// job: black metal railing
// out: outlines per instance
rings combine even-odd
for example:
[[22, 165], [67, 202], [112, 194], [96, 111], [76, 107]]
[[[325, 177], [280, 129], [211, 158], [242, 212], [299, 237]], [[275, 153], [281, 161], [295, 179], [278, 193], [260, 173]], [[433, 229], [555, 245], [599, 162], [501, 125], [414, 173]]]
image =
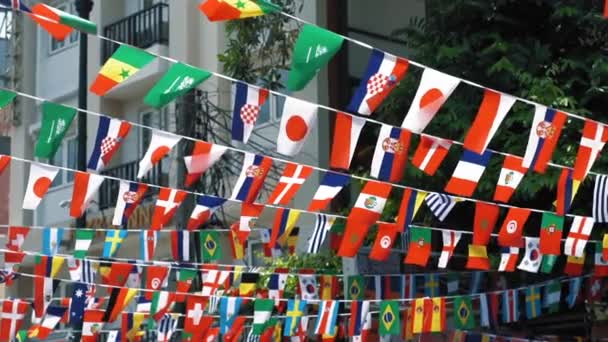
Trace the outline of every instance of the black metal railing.
[[[113, 181], [107, 182], [102, 183], [99, 193], [99, 204], [100, 210], [114, 207], [117, 199], [119, 188], [119, 182]], [[134, 161], [104, 170], [101, 175], [105, 175], [128, 180], [135, 180], [139, 166], [139, 161]], [[162, 161], [153, 167], [143, 178], [140, 182], [158, 185], [165, 184], [166, 178], [162, 171]], [[158, 193], [158, 188], [150, 186], [144, 198], [151, 196]]]
[[[169, 5], [165, 3], [159, 3], [151, 7], [140, 11], [104, 27], [104, 36], [109, 38], [141, 48], [147, 48], [155, 44], [167, 44], [169, 40]], [[102, 63], [106, 61], [118, 47], [118, 45], [109, 41], [104, 41], [102, 49]]]

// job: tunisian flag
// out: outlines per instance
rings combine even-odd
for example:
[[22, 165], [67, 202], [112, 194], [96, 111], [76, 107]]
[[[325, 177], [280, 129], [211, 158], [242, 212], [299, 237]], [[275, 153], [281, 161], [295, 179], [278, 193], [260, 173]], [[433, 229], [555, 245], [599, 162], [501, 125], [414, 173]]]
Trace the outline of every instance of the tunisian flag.
[[391, 190], [391, 185], [389, 184], [372, 181], [368, 181], [362, 190], [356, 202], [354, 207], [348, 217], [345, 229], [344, 238], [338, 252], [338, 256], [347, 257], [354, 257], [363, 241], [370, 226], [379, 219]]
[[504, 221], [498, 236], [498, 245], [505, 247], [524, 247], [522, 239], [522, 234], [524, 226], [530, 214], [530, 210], [521, 208], [510, 208], [510, 209]]

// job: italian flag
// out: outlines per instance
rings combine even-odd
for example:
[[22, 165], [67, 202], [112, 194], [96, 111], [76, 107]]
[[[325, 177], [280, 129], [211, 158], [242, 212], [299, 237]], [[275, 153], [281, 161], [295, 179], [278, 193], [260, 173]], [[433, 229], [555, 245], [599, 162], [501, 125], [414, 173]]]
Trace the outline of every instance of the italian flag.
[[200, 10], [207, 16], [210, 21], [219, 21], [235, 19], [239, 19], [260, 16], [269, 13], [280, 11], [281, 8], [267, 0], [207, 0], [199, 6]]
[[101, 69], [96, 79], [91, 86], [90, 91], [100, 96], [104, 95], [114, 87], [126, 80], [152, 61], [155, 57], [145, 51], [124, 45], [121, 45], [117, 50], [106, 62]]
[[62, 41], [75, 29], [90, 34], [97, 34], [97, 25], [93, 22], [60, 10], [42, 3], [38, 3], [31, 8], [32, 13], [30, 14], [33, 20], [35, 21], [57, 40]]

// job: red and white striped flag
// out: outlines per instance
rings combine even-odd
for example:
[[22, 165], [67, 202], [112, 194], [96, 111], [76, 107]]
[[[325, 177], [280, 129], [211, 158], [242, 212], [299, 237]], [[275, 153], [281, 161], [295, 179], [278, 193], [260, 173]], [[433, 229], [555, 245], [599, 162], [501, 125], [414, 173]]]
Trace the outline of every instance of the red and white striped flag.
[[486, 89], [484, 93], [484, 97], [479, 109], [477, 115], [464, 140], [464, 148], [479, 154], [483, 153], [504, 119], [516, 100], [515, 98], [509, 95], [499, 93]]
[[366, 121], [364, 119], [340, 112], [336, 114], [334, 133], [330, 161], [330, 167], [334, 169], [341, 169], [348, 170], [362, 129], [364, 126]]
[[416, 151], [412, 159], [412, 164], [425, 173], [430, 176], [434, 175], [437, 170], [447, 155], [452, 144], [452, 142], [448, 140], [430, 137], [423, 134]]
[[105, 178], [99, 175], [76, 171], [74, 177], [74, 183], [71, 203], [70, 216], [76, 218], [82, 216], [92, 198], [97, 192]]
[[187, 174], [184, 184], [187, 188], [197, 181], [203, 173], [209, 169], [212, 165], [220, 159], [227, 149], [226, 147], [202, 141], [196, 141], [195, 145], [193, 149], [192, 155], [184, 157], [184, 161], [187, 170]]

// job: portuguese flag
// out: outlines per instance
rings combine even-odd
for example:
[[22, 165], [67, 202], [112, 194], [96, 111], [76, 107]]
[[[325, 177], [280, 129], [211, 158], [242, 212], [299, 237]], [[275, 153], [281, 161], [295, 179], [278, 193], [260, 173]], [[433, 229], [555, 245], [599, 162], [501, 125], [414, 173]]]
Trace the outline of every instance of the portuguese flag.
[[114, 87], [123, 82], [133, 75], [142, 68], [151, 62], [156, 57], [142, 50], [130, 47], [125, 45], [121, 45], [102, 67], [96, 79], [91, 86], [90, 91], [100, 96], [104, 95]]
[[31, 18], [35, 21], [51, 35], [57, 40], [62, 41], [75, 29], [86, 33], [93, 34], [97, 34], [97, 26], [94, 22], [81, 18], [77, 16], [60, 10], [42, 3], [38, 3], [31, 8]]
[[235, 19], [239, 19], [260, 16], [269, 13], [280, 11], [280, 7], [266, 0], [207, 0], [199, 6], [200, 10], [207, 16], [210, 21], [221, 21]]

